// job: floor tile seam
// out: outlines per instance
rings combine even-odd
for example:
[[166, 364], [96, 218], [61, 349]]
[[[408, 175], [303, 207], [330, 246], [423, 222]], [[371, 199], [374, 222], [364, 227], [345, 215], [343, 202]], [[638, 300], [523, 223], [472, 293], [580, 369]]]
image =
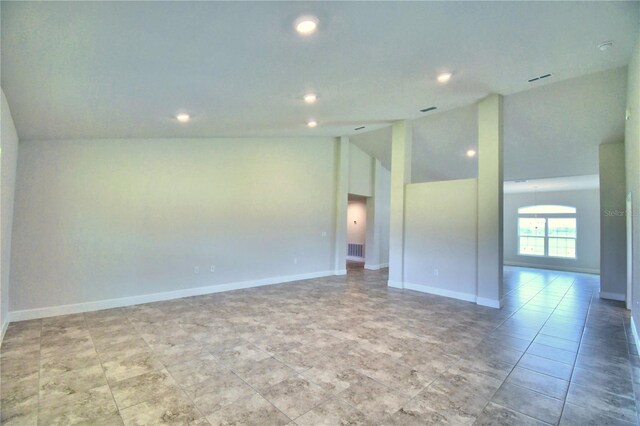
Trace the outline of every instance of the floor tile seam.
[[[145, 338], [141, 334], [139, 330], [133, 325], [128, 317], [126, 319], [131, 325], [137, 333], [139, 338], [144, 342], [148, 349], [150, 353], [164, 368], [167, 373], [178, 386], [184, 395], [193, 405], [196, 410], [203, 417], [201, 418], [206, 418], [202, 413], [194, 402], [185, 391], [182, 385], [175, 380], [169, 369], [169, 366], [160, 360], [157, 356], [155, 350], [153, 350]], [[151, 400], [150, 398], [128, 406], [120, 408], [116, 401], [116, 407], [120, 410], [127, 409]], [[136, 376], [131, 377], [136, 377], [149, 373], [143, 373]], [[107, 381], [109, 386], [111, 391], [111, 384]], [[119, 382], [121, 381], [114, 381], [114, 384]], [[128, 380], [128, 378], [120, 380]], [[112, 394], [113, 397], [113, 391]]]
[[[569, 388], [567, 389], [567, 393], [564, 400], [559, 420], [561, 420], [563, 415], [566, 407], [570, 389], [573, 382], [573, 378], [575, 371], [575, 360], [573, 366], [569, 380]], [[588, 318], [590, 313], [593, 300], [594, 296], [594, 292], [592, 289], [591, 297], [589, 301], [589, 306], [587, 309], [587, 313], [586, 318]], [[580, 341], [578, 343], [578, 354], [582, 343], [584, 332], [584, 327], [583, 331], [580, 337]], [[576, 285], [576, 280], [574, 279], [573, 285]], [[577, 360], [577, 354], [576, 356], [576, 362]], [[585, 325], [586, 327], [586, 320]], [[636, 412], [637, 414], [637, 409]]]
[[[516, 365], [517, 367], [528, 370], [529, 371], [555, 379], [563, 381], [570, 385], [570, 380], [567, 380], [547, 373], [535, 370], [532, 368], [527, 367], [522, 365]], [[546, 358], [543, 358], [550, 361], [554, 361], [555, 360], [550, 360]], [[565, 363], [560, 363], [564, 365], [570, 365]], [[572, 372], [574, 368], [572, 365]]]
[[[430, 381], [429, 384], [424, 387], [418, 392], [401, 405], [399, 409], [395, 411], [386, 417], [390, 417], [402, 409], [411, 402], [419, 396], [419, 394], [426, 390], [440, 378], [445, 374], [443, 372]], [[343, 401], [352, 407], [356, 409], [361, 412], [363, 412], [359, 408], [352, 404], [344, 398], [340, 397], [340, 400]], [[364, 375], [368, 378], [383, 386], [393, 392], [393, 389], [389, 388], [389, 387], [366, 375]], [[335, 395], [335, 397], [339, 397], [340, 395], [348, 390], [351, 385], [347, 388]], [[362, 413], [367, 417], [366, 413]]]
[[[639, 392], [638, 387], [633, 379], [633, 371], [634, 367], [631, 361], [631, 354], [629, 350], [629, 340], [627, 336], [627, 327], [626, 322], [623, 317], [623, 328], [625, 332], [625, 337], [627, 341], [627, 362], [629, 366], [631, 373], [631, 377], [630, 377], [632, 384], [633, 400], [635, 404], [636, 412], [636, 417], [640, 422], [640, 410], [638, 410], [638, 394]], [[629, 321], [633, 321], [632, 317]], [[626, 305], [625, 308], [626, 310]]]
[[[483, 405], [482, 410], [480, 410], [480, 413], [484, 412], [486, 408], [492, 401], [495, 396], [499, 390], [506, 381], [506, 380], [515, 368], [517, 364], [524, 354], [524, 352], [523, 352], [518, 359], [518, 361], [513, 365], [509, 364], [510, 367], [509, 372], [505, 378], [501, 380], [501, 383], [491, 395], [487, 402]], [[493, 378], [495, 379], [496, 378], [480, 372], [476, 372], [476, 374], [479, 374], [484, 376]], [[458, 361], [462, 363], [462, 360]]]
[[528, 418], [542, 423], [546, 425], [554, 425], [551, 423], [549, 423], [531, 416], [521, 412], [509, 407], [505, 407], [505, 406], [496, 402], [490, 401], [490, 403], [492, 403], [500, 407], [517, 413]]
[[[489, 399], [483, 407], [481, 412], [485, 410], [488, 405], [493, 399], [499, 390], [504, 384], [509, 376], [518, 364], [539, 333], [538, 331], [525, 350], [521, 353], [516, 362], [511, 368], [507, 376], [502, 381], [497, 389], [493, 393]], [[546, 288], [550, 285], [553, 280], [551, 280], [548, 284], [543, 287], [517, 309], [506, 318], [497, 326], [487, 334], [487, 336], [497, 329], [509, 319], [511, 318], [518, 312], [531, 300]], [[480, 345], [486, 339], [483, 339], [476, 347]], [[548, 321], [548, 319], [544, 322]]]
[[[113, 403], [116, 408], [117, 414], [123, 425], [124, 421], [121, 414], [121, 410], [116, 400], [112, 390], [111, 385], [106, 375], [106, 371], [99, 353], [98, 352], [90, 330], [89, 329], [89, 334], [93, 348], [96, 353], [104, 378], [109, 390]], [[85, 318], [86, 323], [86, 318], [83, 314], [83, 318]]]
[[[291, 421], [295, 423], [295, 419], [296, 419], [307, 413], [323, 403], [331, 397], [324, 398], [316, 405], [304, 413], [298, 416], [294, 419], [290, 417], [286, 414], [279, 408], [269, 399], [262, 392], [253, 386], [247, 381], [234, 371], [231, 369], [229, 369], [231, 373], [235, 375], [239, 379], [248, 386], [262, 398], [275, 408], [279, 412]], [[295, 373], [295, 376], [302, 376], [302, 374], [285, 364], [289, 368]], [[288, 378], [286, 378], [266, 388], [265, 391], [282, 382]], [[304, 376], [303, 377], [318, 387], [319, 385], [313, 382]], [[240, 398], [235, 400], [232, 404], [239, 400]]]
[[[191, 403], [194, 409], [200, 414], [201, 418], [208, 418], [204, 414], [200, 409], [193, 398], [191, 398], [185, 388], [190, 386], [185, 386], [179, 383], [173, 375], [170, 370], [168, 366], [161, 362], [165, 368], [168, 374], [174, 381], [178, 386], [182, 392], [184, 397], [186, 397]], [[234, 371], [228, 370], [237, 377], [242, 380], [241, 378], [236, 375]], [[239, 398], [234, 400], [230, 405], [236, 402]], [[141, 401], [140, 403], [147, 402], [145, 401]], [[223, 406], [218, 409], [224, 408]], [[138, 405], [135, 404], [131, 406]], [[197, 383], [200, 384], [201, 382]]]
[[[560, 361], [556, 359], [552, 358], [549, 358], [548, 356], [531, 353], [529, 354], [535, 356], [551, 361], [557, 362], [566, 365], [571, 366], [575, 366], [577, 357], [577, 353], [572, 363], [568, 363], [564, 361]], [[557, 348], [551, 346], [539, 343], [537, 343], [537, 344], [548, 347], [548, 348], [560, 350], [564, 350], [565, 349]], [[533, 341], [532, 344], [536, 343], [537, 342]], [[547, 375], [546, 373], [541, 373], [539, 374], [543, 374]], [[527, 367], [523, 367], [521, 368], [525, 368]], [[571, 351], [566, 351], [569, 352]], [[560, 379], [563, 380], [565, 379]]]
[[[519, 363], [522, 358], [527, 352], [528, 350], [535, 340], [540, 333], [539, 330], [538, 332], [527, 346], [527, 348], [523, 351], [515, 365], [512, 367], [510, 371], [508, 376], [503, 380], [500, 386], [496, 390], [488, 401], [483, 408], [483, 412], [485, 410], [488, 405], [493, 399], [502, 386], [506, 383], [506, 381], [508, 378], [512, 373], [515, 368]], [[539, 291], [536, 295], [543, 291], [547, 287], [556, 279], [554, 277], [554, 280], [552, 280]], [[552, 312], [547, 319], [540, 329], [541, 330], [544, 325], [555, 311], [557, 307], [557, 305], [556, 304], [556, 308], [554, 308]], [[573, 285], [573, 282], [572, 285], [568, 287], [565, 293], [566, 294]], [[524, 303], [518, 310], [522, 309], [522, 306], [526, 305], [526, 303]], [[522, 413], [518, 412], [518, 413], [523, 414], [525, 413]], [[516, 411], [518, 410], [513, 410]]]
[[[530, 298], [525, 302], [518, 307], [518, 308], [502, 321], [495, 327], [491, 330], [488, 333], [485, 337], [489, 335], [499, 328], [500, 327], [510, 319], [518, 312], [526, 306], [526, 304], [530, 301], [547, 287], [547, 286], [551, 284], [549, 283], [542, 288], [537, 292]], [[548, 320], [548, 317], [540, 328], [541, 329]], [[536, 337], [539, 333], [539, 330], [537, 334], [536, 332]], [[555, 307], [554, 310], [555, 312]], [[485, 340], [484, 338], [483, 341]]]
[[[600, 412], [601, 415], [607, 419], [609, 419], [613, 420], [617, 422], [622, 422], [622, 424], [627, 425], [638, 425], [638, 422], [630, 422], [624, 419], [623, 419], [616, 417], [610, 416], [608, 413]], [[571, 405], [580, 409], [591, 408], [589, 407], [584, 407], [575, 403], [571, 402], [567, 402], [568, 405]]]

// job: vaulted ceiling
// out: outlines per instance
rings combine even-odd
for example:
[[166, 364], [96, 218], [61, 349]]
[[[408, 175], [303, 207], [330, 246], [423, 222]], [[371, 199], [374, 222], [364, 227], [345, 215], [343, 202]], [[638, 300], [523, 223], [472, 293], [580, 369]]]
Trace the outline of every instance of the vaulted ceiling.
[[[392, 120], [421, 117], [420, 109], [435, 105], [440, 112], [468, 106], [490, 93], [513, 94], [533, 87], [527, 80], [550, 72], [552, 76], [534, 84], [540, 86], [626, 65], [639, 28], [639, 2], [1, 2], [1, 81], [21, 139], [146, 138], [235, 136], [328, 136], [351, 135], [388, 126]], [[318, 32], [303, 38], [293, 30], [293, 23], [300, 15], [314, 15], [319, 21]], [[514, 139], [526, 134], [549, 137], [521, 117], [511, 117], [522, 126]], [[301, 98], [308, 90], [318, 93], [318, 103], [306, 106]], [[442, 71], [454, 73], [447, 85], [438, 84], [435, 77]], [[183, 111], [193, 116], [187, 125], [176, 122], [174, 114]], [[596, 46], [607, 39], [615, 42], [612, 48], [602, 53]], [[306, 121], [313, 118], [319, 122], [317, 128], [307, 128]], [[456, 137], [463, 140], [468, 136], [461, 131]]]
[[[605, 143], [624, 142], [624, 133], [627, 75], [626, 66], [536, 87], [504, 97], [504, 176], [506, 180], [592, 175], [598, 173], [598, 145]], [[477, 108], [475, 104], [440, 113], [431, 114], [413, 121], [413, 132], [412, 181], [417, 182], [469, 178], [477, 176], [477, 157], [469, 158], [464, 154], [470, 149], [477, 149]], [[352, 137], [351, 141], [369, 154], [380, 159], [385, 167], [390, 168], [391, 158], [391, 131], [389, 127]]]

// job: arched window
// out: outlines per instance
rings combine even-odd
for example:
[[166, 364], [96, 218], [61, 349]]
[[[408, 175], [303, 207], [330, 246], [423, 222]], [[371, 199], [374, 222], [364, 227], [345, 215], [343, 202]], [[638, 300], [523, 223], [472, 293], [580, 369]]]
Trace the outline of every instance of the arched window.
[[536, 205], [518, 208], [518, 255], [565, 258], [576, 259], [577, 224], [575, 207], [556, 205]]

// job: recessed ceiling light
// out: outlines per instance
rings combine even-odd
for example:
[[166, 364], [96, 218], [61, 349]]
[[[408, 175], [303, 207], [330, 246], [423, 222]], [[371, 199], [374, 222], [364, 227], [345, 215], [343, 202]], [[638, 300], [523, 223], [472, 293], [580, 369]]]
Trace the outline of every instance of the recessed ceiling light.
[[317, 18], [313, 16], [302, 16], [295, 21], [295, 28], [298, 33], [305, 36], [313, 34], [317, 30], [318, 22], [319, 22]]
[[474, 157], [476, 155], [476, 151], [474, 150], [468, 150], [466, 153], [467, 156], [470, 157]]
[[311, 104], [315, 103], [317, 99], [317, 95], [314, 93], [307, 93], [309, 94], [305, 94], [303, 98], [305, 103], [310, 104]]
[[313, 128], [317, 127], [318, 124], [317, 121], [313, 120], [311, 120], [307, 122], [307, 126], [311, 128]]
[[605, 51], [609, 49], [614, 45], [613, 41], [606, 41], [599, 44], [598, 47], [600, 51]]
[[447, 73], [442, 73], [439, 75], [438, 75], [437, 79], [439, 83], [443, 84], [448, 83], [452, 76], [452, 73], [446, 72]]
[[190, 119], [190, 118], [189, 114], [183, 113], [181, 113], [176, 115], [176, 119], [180, 122], [185, 123], [189, 121]]

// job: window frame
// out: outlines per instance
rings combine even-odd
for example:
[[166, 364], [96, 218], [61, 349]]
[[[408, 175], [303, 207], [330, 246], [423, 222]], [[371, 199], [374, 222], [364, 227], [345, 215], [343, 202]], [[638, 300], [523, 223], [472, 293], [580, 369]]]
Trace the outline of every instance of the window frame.
[[[577, 209], [572, 213], [520, 213], [520, 209], [535, 206], [521, 206], [517, 211], [516, 229], [517, 249], [517, 256], [540, 258], [546, 258], [568, 260], [578, 260], [578, 247], [577, 243], [578, 237], [578, 230], [579, 222], [577, 216]], [[520, 218], [532, 218], [545, 219], [545, 224], [544, 235], [536, 238], [544, 238], [544, 254], [540, 255], [534, 254], [522, 254], [520, 248]], [[576, 234], [575, 238], [567, 237], [549, 237], [549, 219], [555, 219], [557, 218], [567, 218], [574, 219], [576, 224]], [[557, 256], [553, 256], [549, 254], [549, 238], [566, 239], [575, 241], [575, 257]], [[570, 206], [561, 206], [564, 207], [574, 207]]]

